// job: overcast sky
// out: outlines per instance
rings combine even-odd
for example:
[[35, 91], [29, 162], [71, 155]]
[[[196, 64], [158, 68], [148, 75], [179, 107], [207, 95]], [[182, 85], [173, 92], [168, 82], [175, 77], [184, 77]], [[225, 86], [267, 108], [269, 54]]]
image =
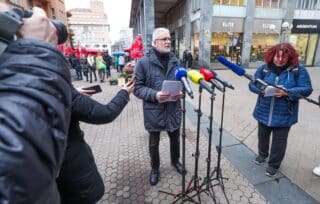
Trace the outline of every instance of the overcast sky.
[[[111, 28], [110, 29], [110, 35], [112, 43], [114, 43], [114, 41], [118, 39], [118, 34], [121, 28], [128, 28], [129, 26], [129, 22], [131, 6], [131, 0], [103, 0], [105, 13], [107, 14], [109, 23]], [[72, 8], [89, 8], [89, 4], [90, 0], [65, 0], [66, 11]]]

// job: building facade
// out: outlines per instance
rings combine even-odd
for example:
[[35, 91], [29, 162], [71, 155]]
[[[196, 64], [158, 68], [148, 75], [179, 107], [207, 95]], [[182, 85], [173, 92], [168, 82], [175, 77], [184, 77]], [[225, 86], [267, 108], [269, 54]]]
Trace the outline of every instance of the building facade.
[[[185, 0], [173, 1], [169, 8], [164, 12], [153, 6], [168, 2], [163, 0], [132, 0], [132, 7], [131, 13], [130, 26], [134, 31], [134, 35], [141, 33], [144, 41], [145, 47], [148, 47], [150, 42], [148, 38], [154, 27], [164, 26], [170, 29], [173, 39], [173, 46], [177, 55], [181, 58], [183, 51], [187, 48], [191, 50], [195, 59], [201, 59], [211, 63], [215, 66], [221, 67], [217, 61], [217, 56], [223, 55], [235, 63], [240, 64], [246, 67], [253, 67], [258, 66], [263, 63], [263, 55], [271, 46], [280, 42], [289, 42], [298, 50], [300, 57], [300, 63], [306, 66], [315, 66], [320, 65], [320, 48], [319, 44], [320, 14], [320, 1], [316, 0], [225, 0]], [[162, 13], [161, 22], [157, 21], [156, 17]], [[153, 25], [152, 29], [145, 26], [146, 25]], [[152, 16], [149, 11], [153, 11]]]
[[72, 15], [69, 19], [69, 28], [73, 30], [74, 35], [73, 37], [75, 45], [79, 45], [83, 47], [97, 49], [105, 51], [111, 47], [110, 34], [110, 25], [108, 24], [108, 20], [107, 16], [104, 12], [104, 6], [102, 0], [90, 0], [90, 8], [86, 9], [82, 8], [77, 8], [69, 10]]
[[0, 0], [0, 2], [3, 2], [13, 8], [16, 7], [18, 8], [29, 9], [36, 6], [42, 8], [46, 13], [49, 18], [55, 19], [60, 21], [67, 25], [67, 15], [65, 9], [65, 5], [64, 0], [58, 0], [60, 1], [52, 0]]

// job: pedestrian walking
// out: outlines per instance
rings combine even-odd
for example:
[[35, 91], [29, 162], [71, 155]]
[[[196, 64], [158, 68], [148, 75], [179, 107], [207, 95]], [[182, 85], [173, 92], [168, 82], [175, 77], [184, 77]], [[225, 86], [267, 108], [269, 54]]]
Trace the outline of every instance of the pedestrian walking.
[[87, 59], [89, 67], [89, 82], [92, 83], [92, 74], [94, 77], [94, 81], [97, 81], [96, 70], [96, 65], [95, 58], [93, 54], [89, 53]]
[[122, 55], [120, 55], [118, 59], [119, 69], [120, 74], [122, 72], [125, 65], [125, 57]]

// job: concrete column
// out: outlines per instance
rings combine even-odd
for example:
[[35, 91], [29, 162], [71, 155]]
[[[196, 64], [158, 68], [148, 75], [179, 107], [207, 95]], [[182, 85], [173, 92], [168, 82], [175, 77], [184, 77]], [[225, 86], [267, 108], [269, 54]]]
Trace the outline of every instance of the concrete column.
[[211, 32], [212, 16], [213, 8], [212, 1], [210, 0], [200, 0], [200, 43], [199, 48], [200, 46], [199, 55], [199, 60], [203, 60], [208, 63], [210, 63], [211, 47]]
[[180, 55], [179, 50], [179, 36], [178, 38], [179, 30], [177, 26], [174, 32], [175, 32], [175, 40], [174, 38], [175, 42], [175, 47], [174, 48], [177, 53], [175, 54], [179, 53]]
[[144, 46], [145, 50], [149, 50], [150, 47], [151, 49], [152, 43], [151, 45], [152, 39], [152, 33], [155, 27], [155, 17], [154, 0], [144, 0], [144, 18], [145, 38], [144, 40], [145, 44]]
[[191, 0], [186, 0], [185, 4], [184, 15], [183, 21], [184, 27], [184, 39], [185, 47], [189, 49], [191, 46], [191, 24], [190, 20], [191, 10]]
[[[318, 41], [318, 43], [314, 57], [314, 62], [313, 66], [320, 66], [320, 44]], [[318, 40], [319, 42], [319, 37]]]
[[137, 34], [141, 34], [143, 42], [144, 48], [146, 44], [146, 39], [145, 28], [144, 23], [145, 25], [145, 17], [144, 10], [144, 6], [142, 3], [140, 6], [139, 12], [140, 10], [139, 15], [139, 30]]
[[255, 11], [255, 1], [247, 1], [246, 12], [246, 16], [244, 20], [244, 27], [243, 44], [242, 48], [241, 65], [245, 67], [248, 67], [249, 65], [251, 49], [253, 32], [254, 15]]
[[281, 26], [281, 37], [280, 42], [289, 42], [290, 35], [291, 31], [291, 27], [294, 15], [294, 14], [296, 3], [295, 1], [287, 1], [285, 17], [283, 20], [283, 22], [288, 22], [290, 26], [289, 28], [282, 28]]

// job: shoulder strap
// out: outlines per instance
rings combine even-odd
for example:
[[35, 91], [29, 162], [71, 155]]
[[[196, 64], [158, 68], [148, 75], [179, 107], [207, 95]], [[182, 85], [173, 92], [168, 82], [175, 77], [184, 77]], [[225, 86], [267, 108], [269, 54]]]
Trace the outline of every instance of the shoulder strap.
[[295, 80], [297, 80], [299, 76], [299, 67], [298, 66], [294, 68], [293, 67], [292, 72], [294, 75]]
[[264, 77], [268, 75], [266, 74], [269, 74], [270, 70], [267, 65], [268, 64], [265, 64], [262, 71], [262, 79], [266, 78]]

